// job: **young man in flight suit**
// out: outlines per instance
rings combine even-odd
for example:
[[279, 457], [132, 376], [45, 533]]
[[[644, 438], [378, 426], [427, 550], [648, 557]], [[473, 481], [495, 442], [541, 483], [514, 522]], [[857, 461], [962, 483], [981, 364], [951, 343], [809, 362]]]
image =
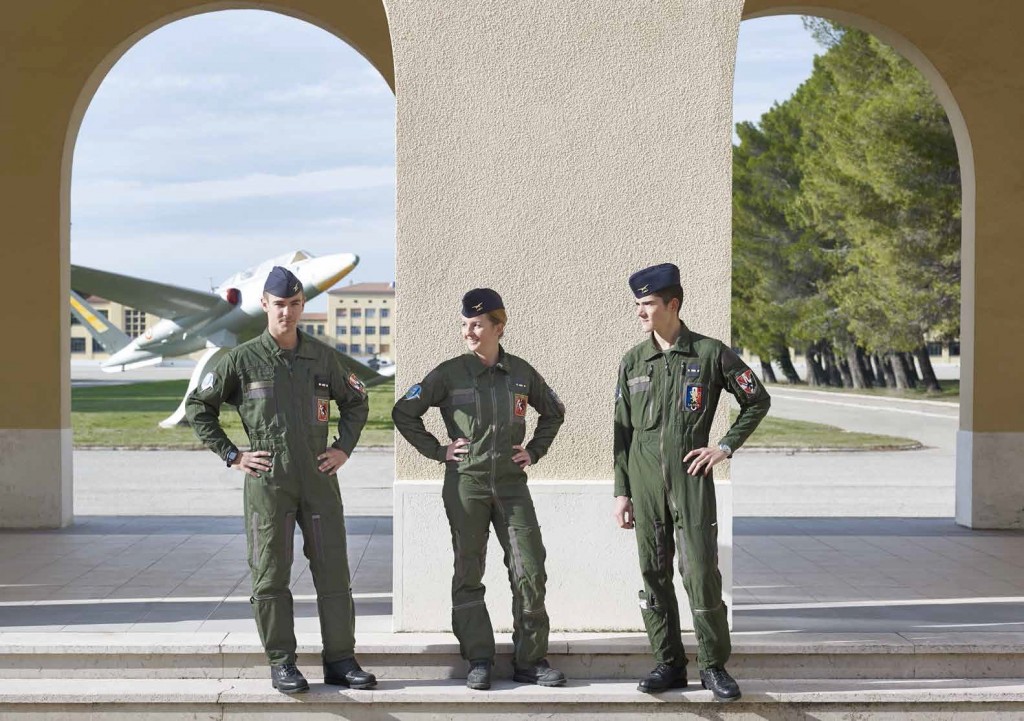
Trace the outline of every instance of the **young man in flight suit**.
[[[267, 278], [261, 303], [268, 316], [268, 328], [262, 335], [229, 351], [187, 400], [187, 419], [201, 441], [231, 467], [245, 472], [244, 499], [248, 552], [253, 584], [252, 604], [257, 627], [271, 667], [272, 686], [285, 694], [306, 691], [309, 685], [297, 667], [292, 598], [289, 588], [295, 523], [300, 527], [316, 590], [323, 645], [322, 655], [325, 683], [363, 689], [376, 686], [375, 676], [362, 670], [354, 657], [354, 608], [351, 593], [343, 509], [336, 473], [350, 457], [369, 414], [365, 388], [355, 375], [344, 370], [335, 351], [296, 329], [305, 304], [302, 283], [288, 270], [276, 265]], [[237, 407], [252, 448], [241, 452], [224, 433], [218, 418], [224, 403]], [[330, 400], [338, 403], [338, 438], [328, 446]]]
[[[693, 616], [701, 681], [719, 702], [739, 699], [739, 687], [724, 667], [732, 650], [718, 564], [716, 504], [712, 468], [739, 448], [769, 411], [770, 397], [761, 382], [727, 345], [689, 330], [678, 317], [683, 297], [678, 267], [664, 263], [634, 273], [629, 279], [641, 325], [649, 337], [626, 353], [620, 365], [614, 419], [615, 515], [620, 528], [635, 529], [644, 588], [640, 594], [642, 615], [658, 666], [639, 682], [639, 690], [650, 693], [687, 686], [685, 651], [682, 644], [678, 602], [674, 592], [672, 563], [675, 553]], [[722, 390], [732, 393], [741, 405], [739, 417], [719, 443], [709, 447], [709, 434]]]

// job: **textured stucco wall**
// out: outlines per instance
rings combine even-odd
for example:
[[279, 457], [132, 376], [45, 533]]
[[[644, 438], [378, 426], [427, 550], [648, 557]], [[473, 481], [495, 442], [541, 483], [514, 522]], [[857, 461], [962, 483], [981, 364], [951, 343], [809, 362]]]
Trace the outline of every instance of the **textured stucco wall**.
[[[741, 3], [736, 0], [690, 0], [684, 3], [637, 3], [632, 1], [479, 3], [473, 0], [453, 0], [440, 4], [389, 0], [395, 62], [397, 102], [397, 284], [402, 352], [398, 367], [398, 392], [420, 379], [438, 362], [464, 351], [458, 331], [459, 296], [473, 286], [492, 286], [504, 295], [510, 316], [505, 348], [531, 362], [557, 390], [567, 406], [567, 420], [549, 455], [532, 472], [537, 478], [606, 479], [611, 477], [611, 423], [615, 376], [622, 353], [641, 339], [626, 281], [629, 272], [655, 261], [675, 261], [684, 272], [684, 318], [700, 332], [727, 337], [730, 297], [730, 161], [732, 73]], [[404, 479], [439, 477], [441, 468], [400, 442], [397, 447], [397, 476]]]

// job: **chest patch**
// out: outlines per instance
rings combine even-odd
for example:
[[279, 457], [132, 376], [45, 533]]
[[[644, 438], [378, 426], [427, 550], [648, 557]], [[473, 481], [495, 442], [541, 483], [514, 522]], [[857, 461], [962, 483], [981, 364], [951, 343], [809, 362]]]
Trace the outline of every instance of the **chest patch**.
[[699, 412], [703, 410], [706, 401], [704, 384], [687, 384], [684, 391], [683, 404], [685, 410], [689, 412]]
[[323, 398], [316, 398], [317, 407], [316, 405], [317, 421], [325, 424], [329, 419], [329, 399]]
[[686, 364], [685, 378], [690, 379], [695, 379], [699, 378], [701, 370], [701, 366], [699, 362], [690, 362]]
[[528, 401], [528, 396], [524, 394], [515, 394], [514, 401], [514, 412], [517, 417], [525, 417], [527, 413]]
[[757, 385], [752, 370], [748, 368], [743, 372], [737, 375], [736, 378], [737, 383], [744, 392], [749, 396], [755, 395], [757, 391]]
[[649, 374], [628, 379], [627, 381], [627, 385], [631, 394], [643, 391], [647, 391], [650, 389], [651, 381]]

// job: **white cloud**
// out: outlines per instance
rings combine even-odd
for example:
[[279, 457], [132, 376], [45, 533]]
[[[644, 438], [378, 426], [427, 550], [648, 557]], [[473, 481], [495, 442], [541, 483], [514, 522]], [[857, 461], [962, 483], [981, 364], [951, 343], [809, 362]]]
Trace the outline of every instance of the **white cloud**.
[[74, 185], [72, 193], [72, 203], [88, 211], [99, 206], [125, 206], [145, 204], [188, 203], [207, 203], [241, 199], [334, 192], [373, 188], [393, 188], [395, 184], [395, 171], [393, 166], [352, 166], [290, 175], [254, 174], [236, 178], [205, 180], [186, 182], [147, 182], [127, 180], [94, 180]]

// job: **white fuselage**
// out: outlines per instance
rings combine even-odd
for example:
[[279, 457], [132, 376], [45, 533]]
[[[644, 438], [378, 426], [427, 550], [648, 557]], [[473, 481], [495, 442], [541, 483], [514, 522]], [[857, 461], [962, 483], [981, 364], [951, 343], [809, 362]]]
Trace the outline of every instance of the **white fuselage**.
[[353, 270], [359, 262], [358, 256], [349, 253], [317, 257], [299, 251], [270, 259], [254, 268], [235, 274], [218, 286], [214, 292], [225, 301], [211, 310], [188, 316], [162, 320], [102, 363], [102, 369], [114, 372], [161, 362], [163, 358], [184, 355], [212, 347], [232, 347], [261, 333], [266, 327], [266, 316], [261, 305], [263, 286], [270, 269], [276, 265], [288, 268], [302, 283], [307, 301], [324, 292]]

